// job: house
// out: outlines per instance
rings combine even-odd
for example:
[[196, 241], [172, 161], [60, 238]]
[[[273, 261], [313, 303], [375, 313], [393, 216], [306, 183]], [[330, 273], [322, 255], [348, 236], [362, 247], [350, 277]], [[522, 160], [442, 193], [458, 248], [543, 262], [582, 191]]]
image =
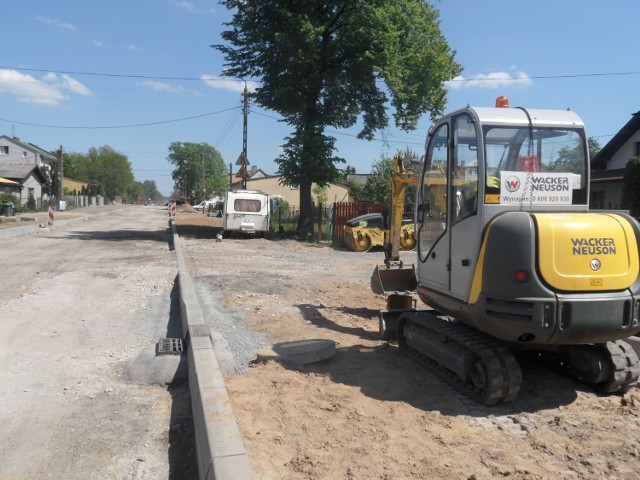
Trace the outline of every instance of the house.
[[42, 168], [43, 166], [50, 167], [51, 163], [57, 159], [56, 155], [46, 151], [35, 145], [30, 143], [22, 142], [19, 138], [2, 135], [0, 138], [0, 163], [23, 164], [30, 164]]
[[[300, 197], [299, 188], [286, 186], [281, 184], [281, 175], [270, 175], [260, 176], [256, 175], [255, 177], [246, 178], [246, 189], [251, 190], [259, 190], [267, 193], [271, 196], [281, 196], [289, 205], [294, 210], [298, 209], [300, 205]], [[336, 202], [352, 201], [349, 192], [349, 185], [338, 182], [327, 186], [327, 196], [329, 204]], [[231, 184], [231, 189], [242, 189], [242, 181], [234, 176], [235, 182]]]
[[[23, 205], [28, 203], [30, 199], [33, 199], [33, 204], [36, 209], [42, 208], [42, 187], [47, 181], [46, 177], [38, 166], [31, 164], [12, 164], [0, 162], [0, 178], [6, 179], [15, 182], [19, 185], [9, 184], [10, 193], [18, 197]], [[6, 188], [3, 184], [2, 188]]]
[[620, 209], [622, 202], [623, 179], [627, 162], [634, 157], [640, 157], [640, 112], [635, 112], [627, 123], [600, 151], [591, 161], [590, 207], [596, 209]]
[[88, 183], [75, 180], [67, 178], [68, 177], [63, 177], [62, 186], [64, 192], [68, 192], [71, 195], [80, 195], [88, 191], [90, 186]]

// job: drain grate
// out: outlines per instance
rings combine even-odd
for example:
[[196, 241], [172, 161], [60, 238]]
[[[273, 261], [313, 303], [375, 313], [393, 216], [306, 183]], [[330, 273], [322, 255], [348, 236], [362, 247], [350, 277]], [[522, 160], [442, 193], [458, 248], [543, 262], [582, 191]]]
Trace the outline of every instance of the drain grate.
[[165, 355], [169, 354], [174, 355], [180, 355], [183, 351], [183, 340], [179, 338], [161, 338], [157, 345], [157, 349], [158, 355]]

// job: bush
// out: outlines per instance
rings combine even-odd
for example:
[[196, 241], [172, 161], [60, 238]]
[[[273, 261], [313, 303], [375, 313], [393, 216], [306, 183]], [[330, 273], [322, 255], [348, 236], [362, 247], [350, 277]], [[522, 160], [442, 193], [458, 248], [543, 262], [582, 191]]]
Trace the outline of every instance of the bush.
[[13, 195], [5, 193], [0, 193], [0, 204], [11, 201], [17, 209], [20, 208], [21, 204], [20, 199], [17, 197]]

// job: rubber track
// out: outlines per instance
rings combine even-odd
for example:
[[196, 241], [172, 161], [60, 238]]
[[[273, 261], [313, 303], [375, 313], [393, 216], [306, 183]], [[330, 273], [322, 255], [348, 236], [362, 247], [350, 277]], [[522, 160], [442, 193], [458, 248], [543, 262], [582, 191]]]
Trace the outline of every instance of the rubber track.
[[[423, 365], [452, 387], [481, 404], [490, 405], [509, 402], [516, 398], [520, 389], [522, 374], [519, 364], [509, 350], [491, 337], [460, 322], [444, 320], [427, 313], [408, 313], [400, 316], [398, 328], [398, 338], [400, 349], [406, 354]], [[432, 333], [445, 337], [448, 342], [452, 342], [462, 348], [475, 354], [484, 364], [488, 378], [488, 388], [484, 391], [477, 389], [472, 383], [464, 383], [460, 377], [428, 356], [428, 352], [419, 352], [407, 346], [402, 330], [408, 325], [423, 330], [425, 335]]]
[[631, 387], [637, 384], [638, 378], [640, 375], [640, 361], [637, 356], [631, 345], [626, 342], [620, 340], [618, 341], [612, 341], [602, 345], [609, 354], [611, 359], [611, 364], [614, 370], [610, 380], [601, 385], [594, 385], [593, 388], [606, 393], [624, 393]]

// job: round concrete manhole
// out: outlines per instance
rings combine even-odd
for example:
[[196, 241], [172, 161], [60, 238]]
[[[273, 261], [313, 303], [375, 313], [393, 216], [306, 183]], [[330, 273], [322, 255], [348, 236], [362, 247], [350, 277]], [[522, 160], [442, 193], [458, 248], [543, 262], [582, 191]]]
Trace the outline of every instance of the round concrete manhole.
[[272, 349], [285, 361], [302, 365], [318, 362], [332, 357], [336, 354], [335, 341], [324, 339], [308, 339], [305, 340], [286, 342], [273, 345]]

